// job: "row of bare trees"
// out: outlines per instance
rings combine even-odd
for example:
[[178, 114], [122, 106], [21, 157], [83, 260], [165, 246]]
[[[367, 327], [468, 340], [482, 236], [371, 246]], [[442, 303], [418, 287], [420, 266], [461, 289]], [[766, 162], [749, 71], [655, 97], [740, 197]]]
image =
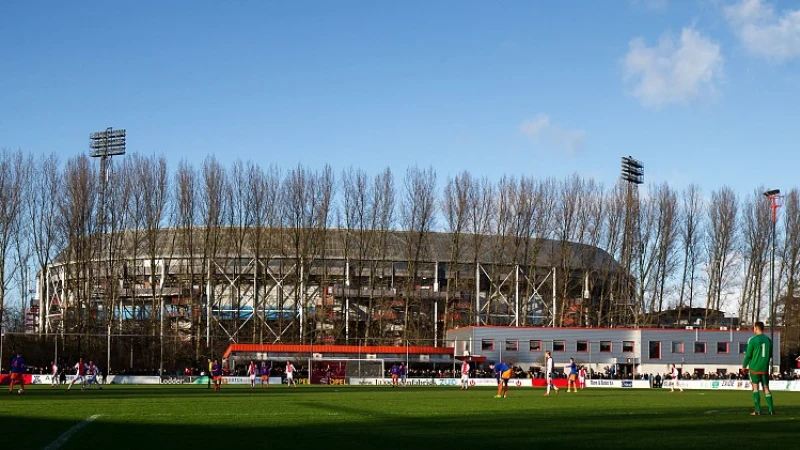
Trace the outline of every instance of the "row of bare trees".
[[[331, 279], [357, 279], [374, 289], [388, 273], [385, 265], [394, 230], [403, 230], [401, 246], [409, 279], [401, 316], [404, 333], [417, 329], [419, 338], [431, 337], [427, 325], [409, 323], [427, 308], [423, 298], [411, 294], [424, 263], [432, 261], [432, 232], [448, 231], [449, 273], [441, 290], [449, 293], [443, 309], [450, 307], [450, 293], [462, 289], [460, 262], [495, 261], [524, 265], [531, 271], [537, 270], [535, 262], [547, 241], [558, 249], [560, 272], [567, 275], [576, 263], [575, 243], [603, 249], [629, 272], [630, 287], [601, 292], [590, 315], [581, 319], [581, 325], [622, 325], [608, 318], [619, 303], [629, 308], [635, 325], [659, 325], [665, 310], [674, 310], [687, 321], [694, 308], [706, 309], [705, 320], [716, 310], [735, 312], [744, 324], [768, 319], [772, 220], [761, 189], [738, 194], [726, 186], [705, 194], [694, 184], [679, 192], [667, 184], [652, 185], [640, 190], [622, 183], [609, 187], [577, 174], [564, 179], [505, 176], [495, 181], [465, 171], [441, 180], [433, 168], [410, 167], [397, 179], [391, 168], [373, 176], [353, 166], [337, 174], [328, 166], [318, 170], [300, 166], [287, 170], [239, 160], [227, 168], [210, 156], [198, 166], [184, 160], [172, 171], [163, 156], [128, 155], [114, 160], [113, 170], [101, 175], [98, 165], [83, 155], [62, 162], [54, 155], [38, 157], [8, 150], [0, 152], [0, 312], [25, 311], [30, 305], [31, 273], [49, 274], [46, 268], [56, 261], [106, 260], [106, 264], [67, 264], [69, 288], [77, 302], [94, 302], [99, 294], [107, 299], [103, 307], [62, 305], [64, 321], [57, 326], [89, 341], [93, 332], [112, 326], [132, 335], [176, 334], [173, 323], [164, 323], [164, 295], [156, 273], [173, 263], [188, 276], [185, 286], [191, 344], [196, 354], [210, 341], [202, 312], [206, 282], [216, 269], [233, 275], [256, 274], [254, 287], [231, 286], [225, 294], [237, 300], [252, 294], [256, 308], [279, 285], [263, 286], [277, 279], [270, 267], [271, 258], [291, 256], [300, 284], [279, 298], [298, 311], [314, 286], [305, 285], [316, 262], [342, 257], [353, 274], [323, 274], [322, 287]], [[776, 313], [788, 341], [800, 339], [800, 315], [797, 290], [800, 268], [800, 202], [796, 188], [787, 192], [777, 228], [776, 253]], [[113, 322], [114, 300], [124, 288], [145, 284], [151, 291], [141, 305], [146, 321]], [[306, 341], [311, 317], [277, 316], [276, 330], [292, 328], [293, 340]], [[227, 331], [229, 337], [264, 341], [268, 326], [245, 328], [238, 317]], [[353, 333], [366, 340], [381, 332], [380, 318], [366, 313]], [[572, 287], [565, 281], [557, 287], [565, 309]], [[616, 264], [610, 261], [591, 270], [612, 274]], [[110, 279], [120, 273], [121, 283], [106, 282], [98, 295], [97, 281]], [[369, 294], [367, 312], [382, 300]], [[5, 329], [21, 329], [23, 323], [10, 323], [5, 315]], [[485, 239], [491, 235], [494, 243], [486, 255]], [[48, 323], [40, 333], [56, 332], [56, 326]], [[233, 262], [254, 259], [254, 268]], [[268, 324], [265, 316], [252, 321]], [[232, 261], [226, 268], [218, 261]]]

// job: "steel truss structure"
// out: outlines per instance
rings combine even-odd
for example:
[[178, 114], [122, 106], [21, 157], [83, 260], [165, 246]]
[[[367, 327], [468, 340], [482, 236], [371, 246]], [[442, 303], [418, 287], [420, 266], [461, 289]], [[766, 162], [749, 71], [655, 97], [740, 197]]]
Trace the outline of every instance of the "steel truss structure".
[[[615, 289], [632, 283], [605, 251], [584, 245], [537, 239], [539, 251], [524, 264], [506, 256], [499, 258], [484, 257], [496, 242], [492, 236], [484, 237], [486, 250], [473, 257], [448, 262], [450, 233], [432, 233], [419, 261], [409, 260], [403, 247], [404, 232], [390, 231], [394, 242], [380, 258], [356, 259], [334, 243], [346, 239], [344, 230], [330, 230], [325, 251], [296, 255], [284, 248], [271, 252], [248, 252], [205, 255], [199, 250], [187, 254], [167, 245], [180, 230], [162, 229], [158, 253], [147, 255], [143, 249], [93, 252], [97, 259], [90, 261], [67, 261], [61, 258], [37, 275], [38, 298], [43, 299], [38, 328], [45, 335], [112, 323], [115, 332], [125, 334], [157, 329], [182, 339], [205, 339], [207, 345], [215, 337], [234, 343], [278, 343], [282, 342], [344, 344], [355, 342], [402, 344], [407, 341], [436, 345], [443, 340], [445, 329], [471, 325], [560, 326], [622, 324], [630, 319], [628, 310], [612, 301], [630, 296]], [[126, 231], [118, 242], [131, 241], [131, 231]]]

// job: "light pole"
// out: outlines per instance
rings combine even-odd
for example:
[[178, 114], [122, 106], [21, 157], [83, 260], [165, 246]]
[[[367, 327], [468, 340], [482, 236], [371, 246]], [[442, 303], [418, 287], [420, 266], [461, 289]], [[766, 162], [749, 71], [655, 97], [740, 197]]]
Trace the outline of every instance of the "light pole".
[[[631, 211], [633, 202], [633, 189], [638, 190], [638, 186], [644, 183], [644, 164], [640, 161], [635, 159], [631, 156], [621, 157], [621, 180], [626, 182], [626, 205], [622, 254], [623, 264], [625, 272], [623, 275], [625, 292], [620, 292], [620, 298], [626, 297], [629, 300], [632, 295], [630, 281], [633, 262], [633, 247], [635, 243], [633, 239], [633, 230], [632, 215]], [[643, 305], [639, 305], [637, 300], [634, 298], [635, 306], [633, 313], [634, 315], [634, 325], [638, 328], [640, 315]], [[623, 318], [621, 317], [620, 323], [623, 324]], [[638, 207], [634, 213], [638, 214]]]
[[[100, 239], [97, 260], [99, 264], [103, 257], [103, 245], [104, 239], [108, 244], [108, 260], [106, 264], [106, 271], [105, 290], [106, 300], [103, 306], [104, 317], [107, 323], [107, 358], [105, 372], [108, 376], [110, 371], [111, 353], [111, 326], [113, 319], [113, 311], [114, 303], [113, 295], [115, 291], [111, 278], [114, 274], [113, 259], [113, 242], [114, 222], [108, 218], [114, 214], [113, 208], [109, 204], [109, 195], [108, 191], [111, 171], [111, 157], [118, 155], [124, 155], [126, 150], [126, 129], [116, 130], [110, 127], [104, 131], [92, 133], [90, 137], [91, 156], [99, 158], [100, 162], [100, 181], [98, 226]], [[120, 310], [120, 323], [122, 320], [122, 311]], [[161, 313], [163, 314], [163, 305]]]
[[[782, 205], [783, 196], [780, 195], [780, 189], [774, 189], [764, 192], [764, 196], [770, 201], [772, 225], [771, 247], [770, 270], [770, 289], [769, 306], [770, 314], [769, 318], [770, 324], [770, 338], [774, 346], [774, 292], [775, 266], [776, 230], [777, 216], [778, 210]], [[771, 353], [770, 361], [773, 355]]]

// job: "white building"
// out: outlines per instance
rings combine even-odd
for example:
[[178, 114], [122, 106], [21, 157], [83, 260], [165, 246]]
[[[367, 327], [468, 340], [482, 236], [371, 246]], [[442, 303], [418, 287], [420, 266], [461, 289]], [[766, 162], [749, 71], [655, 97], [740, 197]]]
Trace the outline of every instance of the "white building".
[[[660, 329], [604, 328], [553, 328], [537, 327], [469, 326], [447, 330], [447, 339], [454, 348], [455, 355], [463, 355], [466, 350], [472, 355], [486, 357], [488, 361], [504, 360], [526, 369], [530, 366], [539, 367], [543, 364], [545, 351], [550, 350], [558, 367], [563, 367], [572, 356], [578, 363], [595, 372], [605, 372], [606, 367], [613, 367], [617, 374], [665, 373], [675, 364], [682, 373], [695, 373], [699, 375], [715, 373], [726, 374], [738, 372], [741, 366], [748, 340], [753, 334], [751, 329]], [[778, 370], [780, 342], [780, 333], [776, 330], [774, 334], [773, 352], [774, 370]]]

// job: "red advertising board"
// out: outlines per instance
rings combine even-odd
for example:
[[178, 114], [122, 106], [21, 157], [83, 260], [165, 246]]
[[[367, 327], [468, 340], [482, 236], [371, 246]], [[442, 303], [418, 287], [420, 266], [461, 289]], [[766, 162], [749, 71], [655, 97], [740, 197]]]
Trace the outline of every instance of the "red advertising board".
[[[0, 374], [0, 385], [9, 385], [10, 383], [10, 375], [8, 374]], [[26, 385], [31, 383], [32, 379], [32, 375], [28, 374], [26, 374], [23, 378]]]

